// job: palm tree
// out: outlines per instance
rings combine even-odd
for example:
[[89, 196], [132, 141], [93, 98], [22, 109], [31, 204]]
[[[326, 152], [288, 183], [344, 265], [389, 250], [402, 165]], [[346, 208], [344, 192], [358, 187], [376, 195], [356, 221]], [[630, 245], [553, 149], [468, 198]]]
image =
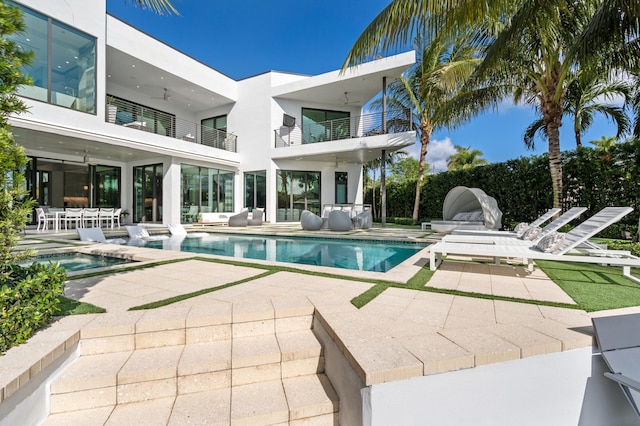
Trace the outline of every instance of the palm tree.
[[449, 171], [466, 169], [488, 164], [487, 159], [480, 158], [483, 154], [481, 150], [476, 149], [472, 150], [468, 147], [463, 147], [458, 145], [454, 145], [456, 151], [447, 161], [448, 169]]
[[606, 153], [608, 153], [613, 146], [617, 143], [618, 139], [617, 137], [612, 137], [602, 136], [600, 139], [591, 141], [589, 142], [593, 145], [596, 146], [597, 149]]
[[584, 0], [579, 2], [567, 0], [476, 0], [460, 1], [438, 0], [394, 0], [372, 22], [358, 39], [345, 60], [345, 66], [357, 64], [369, 58], [379, 50], [384, 51], [405, 45], [414, 29], [439, 34], [465, 33], [470, 27], [483, 25], [492, 30], [477, 36], [480, 41], [492, 40], [486, 56], [476, 75], [476, 88], [500, 87], [492, 92], [487, 90], [460, 99], [470, 106], [469, 99], [475, 97], [475, 107], [467, 106], [466, 114], [476, 114], [512, 93], [516, 101], [524, 100], [538, 107], [548, 136], [550, 169], [552, 180], [555, 207], [560, 207], [563, 187], [559, 132], [562, 121], [565, 94], [573, 79], [570, 71], [599, 62], [603, 73], [618, 67], [637, 71], [640, 60], [638, 37], [640, 30], [640, 4], [626, 0]]
[[[598, 113], [603, 114], [617, 125], [617, 138], [630, 130], [629, 118], [623, 107], [602, 102], [602, 100], [610, 101], [617, 97], [623, 97], [627, 103], [632, 89], [628, 82], [621, 80], [608, 81], [599, 77], [598, 73], [581, 70], [568, 86], [564, 100], [564, 114], [572, 119], [576, 143], [578, 147], [582, 146], [581, 137], [593, 123], [594, 115]], [[535, 134], [539, 134], [546, 138], [546, 130], [543, 119], [538, 119], [527, 128], [524, 135], [525, 143], [528, 147], [533, 147]]]
[[[376, 208], [376, 181], [377, 183], [376, 174], [377, 170], [382, 168], [382, 157], [378, 157], [364, 164], [363, 172], [364, 172], [366, 176], [372, 175], [371, 181], [372, 201], [372, 210], [375, 218]], [[404, 157], [409, 154], [404, 151], [400, 150], [385, 154], [385, 166], [392, 166], [399, 159]]]
[[179, 15], [179, 13], [172, 4], [170, 0], [125, 0], [126, 2], [131, 3], [143, 9], [148, 9], [153, 11], [161, 15], [169, 14], [174, 14]]
[[[412, 216], [414, 220], [418, 220], [422, 185], [426, 169], [426, 157], [432, 133], [440, 128], [459, 123], [456, 113], [443, 113], [443, 108], [462, 86], [482, 60], [478, 56], [480, 47], [472, 42], [469, 36], [454, 40], [450, 40], [440, 37], [432, 38], [420, 36], [414, 40], [414, 49], [418, 52], [416, 64], [403, 76], [391, 83], [388, 90], [389, 96], [387, 103], [390, 107], [412, 111], [413, 126], [405, 122], [405, 128], [416, 128], [421, 147], [419, 157], [414, 206]], [[372, 108], [380, 108], [382, 102], [378, 100], [372, 104]]]

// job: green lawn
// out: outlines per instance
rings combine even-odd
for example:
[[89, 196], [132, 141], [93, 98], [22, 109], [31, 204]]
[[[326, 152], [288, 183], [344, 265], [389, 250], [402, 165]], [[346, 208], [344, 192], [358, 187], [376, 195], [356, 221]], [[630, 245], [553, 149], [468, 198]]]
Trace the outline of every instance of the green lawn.
[[[604, 266], [594, 264], [546, 261], [536, 261], [537, 265], [583, 309], [589, 312], [635, 306], [640, 306], [640, 285], [622, 276], [622, 267]], [[640, 277], [640, 273], [637, 269], [632, 269], [633, 276]]]

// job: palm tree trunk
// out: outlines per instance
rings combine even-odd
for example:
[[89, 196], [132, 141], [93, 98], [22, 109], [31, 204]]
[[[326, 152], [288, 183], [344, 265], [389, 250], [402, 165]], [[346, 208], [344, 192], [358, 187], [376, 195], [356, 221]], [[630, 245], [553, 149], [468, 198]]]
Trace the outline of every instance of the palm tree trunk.
[[418, 174], [417, 179], [414, 206], [412, 218], [416, 222], [419, 218], [419, 209], [421, 194], [421, 189], [424, 179], [426, 159], [427, 149], [429, 143], [432, 130], [427, 122], [422, 122], [420, 125], [420, 132], [421, 148], [419, 160]]
[[577, 147], [581, 147], [582, 146], [581, 139], [580, 131], [579, 130], [575, 130], [575, 134], [576, 144]]
[[562, 123], [562, 107], [560, 102], [547, 99], [543, 99], [541, 106], [542, 111], [547, 130], [549, 148], [548, 149], [550, 173], [552, 178], [553, 200], [553, 208], [562, 208], [563, 179], [561, 154], [560, 147], [560, 134], [559, 130]]

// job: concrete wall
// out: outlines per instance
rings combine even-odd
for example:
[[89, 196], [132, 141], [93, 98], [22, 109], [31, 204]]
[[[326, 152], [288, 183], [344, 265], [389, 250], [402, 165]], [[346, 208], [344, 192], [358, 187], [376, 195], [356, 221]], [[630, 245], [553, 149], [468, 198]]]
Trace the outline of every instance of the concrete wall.
[[364, 407], [363, 424], [369, 426], [384, 426], [393, 424], [406, 426], [417, 425], [577, 425], [585, 426], [637, 424], [638, 420], [617, 385], [604, 377], [603, 372], [607, 370], [601, 357], [590, 348], [586, 348], [452, 372], [375, 385], [363, 392]]

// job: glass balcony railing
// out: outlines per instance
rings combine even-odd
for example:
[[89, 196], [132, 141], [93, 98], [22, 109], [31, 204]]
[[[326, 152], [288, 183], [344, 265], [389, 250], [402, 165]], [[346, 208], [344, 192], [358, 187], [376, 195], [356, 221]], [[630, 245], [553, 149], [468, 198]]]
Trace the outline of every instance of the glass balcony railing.
[[301, 126], [288, 127], [284, 126], [274, 131], [276, 148], [298, 145], [334, 141], [338, 140], [404, 132], [413, 130], [411, 110], [405, 109], [370, 114], [320, 122], [305, 123]]
[[204, 145], [237, 153], [237, 139], [236, 135], [217, 129], [188, 121], [171, 114], [118, 98], [108, 96], [105, 121], [118, 125], [133, 129]]

